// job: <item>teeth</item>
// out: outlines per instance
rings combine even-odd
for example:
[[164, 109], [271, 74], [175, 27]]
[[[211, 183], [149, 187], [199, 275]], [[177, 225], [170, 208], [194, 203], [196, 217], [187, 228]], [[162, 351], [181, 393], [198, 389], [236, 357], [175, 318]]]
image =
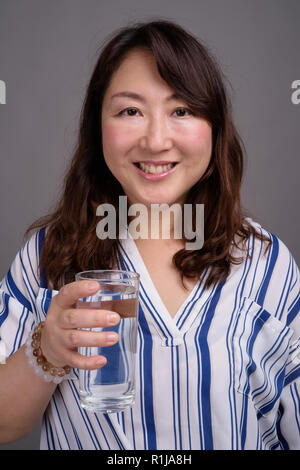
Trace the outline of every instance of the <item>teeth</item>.
[[155, 174], [159, 174], [170, 170], [176, 164], [171, 163], [166, 165], [161, 165], [145, 164], [141, 162], [139, 162], [138, 165], [145, 173]]

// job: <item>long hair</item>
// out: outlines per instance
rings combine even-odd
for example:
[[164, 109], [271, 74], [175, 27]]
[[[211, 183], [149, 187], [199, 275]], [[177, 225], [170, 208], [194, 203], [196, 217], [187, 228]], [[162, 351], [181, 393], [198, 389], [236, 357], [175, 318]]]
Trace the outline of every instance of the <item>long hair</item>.
[[243, 172], [243, 145], [233, 123], [231, 109], [225, 86], [225, 80], [214, 57], [200, 41], [180, 26], [170, 21], [158, 20], [145, 23], [138, 23], [119, 30], [105, 44], [96, 64], [89, 83], [80, 119], [80, 129], [75, 151], [65, 175], [61, 195], [53, 212], [31, 224], [24, 236], [34, 229], [46, 227], [46, 235], [40, 258], [40, 265], [53, 288], [58, 289], [67, 281], [72, 281], [76, 272], [89, 269], [111, 269], [116, 266], [119, 240], [99, 239], [96, 234], [97, 219], [96, 206], [106, 202], [114, 205], [117, 213], [119, 197], [125, 193], [106, 165], [102, 151], [101, 118], [102, 101], [112, 76], [128, 52], [137, 47], [147, 48], [153, 54], [160, 75], [179, 97], [185, 101], [195, 115], [205, 118], [212, 126], [212, 154], [209, 166], [204, 174], [188, 193], [186, 203], [205, 204], [204, 232], [204, 246], [199, 250], [180, 250], [173, 256], [173, 262], [183, 278], [200, 277], [208, 268], [207, 286], [227, 278], [232, 263], [240, 263], [242, 259], [233, 257], [232, 250], [236, 234], [244, 243], [251, 233], [264, 240], [243, 218], [240, 197], [240, 190]]

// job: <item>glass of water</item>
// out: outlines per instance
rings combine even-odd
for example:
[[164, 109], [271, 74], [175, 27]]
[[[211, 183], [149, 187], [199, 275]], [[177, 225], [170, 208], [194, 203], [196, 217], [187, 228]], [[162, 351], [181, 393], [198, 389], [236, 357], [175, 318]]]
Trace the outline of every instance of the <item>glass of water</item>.
[[118, 313], [121, 318], [119, 325], [105, 328], [90, 328], [89, 331], [115, 331], [119, 336], [119, 341], [114, 345], [103, 347], [81, 347], [77, 349], [79, 353], [86, 356], [101, 355], [106, 356], [107, 364], [98, 370], [79, 370], [79, 389], [81, 406], [89, 411], [109, 413], [119, 412], [133, 405], [135, 400], [135, 373], [136, 351], [138, 316], [139, 274], [134, 272], [117, 270], [93, 270], [78, 273], [75, 277], [76, 281], [85, 280], [94, 280], [99, 282], [99, 291], [91, 296], [79, 299], [76, 304], [76, 308], [89, 308], [110, 310]]

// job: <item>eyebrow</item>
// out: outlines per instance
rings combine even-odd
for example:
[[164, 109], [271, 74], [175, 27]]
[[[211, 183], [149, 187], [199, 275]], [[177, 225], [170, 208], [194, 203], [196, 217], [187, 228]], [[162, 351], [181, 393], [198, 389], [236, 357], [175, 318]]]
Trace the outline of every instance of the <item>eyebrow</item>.
[[[112, 96], [111, 99], [112, 100], [115, 98], [121, 97], [125, 97], [137, 100], [144, 103], [146, 101], [144, 97], [134, 92], [126, 91], [118, 93], [117, 93]], [[166, 97], [165, 101], [178, 100], [179, 98], [175, 93]]]

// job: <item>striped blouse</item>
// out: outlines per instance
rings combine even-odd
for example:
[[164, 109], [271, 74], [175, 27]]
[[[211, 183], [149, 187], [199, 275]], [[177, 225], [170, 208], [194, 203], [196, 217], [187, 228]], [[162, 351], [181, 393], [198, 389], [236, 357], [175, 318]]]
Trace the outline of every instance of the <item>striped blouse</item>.
[[[230, 274], [226, 280], [205, 289], [202, 284], [208, 273], [204, 273], [172, 319], [154, 286], [133, 239], [122, 240], [120, 254], [120, 268], [140, 272], [140, 292], [136, 387], [136, 403], [128, 410], [110, 415], [86, 411], [79, 406], [78, 369], [73, 369], [72, 379], [66, 380], [57, 386], [43, 418], [40, 449], [185, 449], [300, 449], [300, 374], [299, 271], [289, 250], [277, 237], [263, 229], [260, 225], [248, 219], [261, 232], [272, 240], [271, 248], [264, 255], [264, 244], [252, 236], [247, 241], [248, 255], [241, 264], [232, 266]], [[0, 350], [12, 355], [26, 340], [35, 323], [44, 320], [52, 298], [58, 292], [47, 288], [46, 278], [38, 269], [39, 255], [44, 238], [44, 229], [35, 232], [18, 253], [0, 287]]]

